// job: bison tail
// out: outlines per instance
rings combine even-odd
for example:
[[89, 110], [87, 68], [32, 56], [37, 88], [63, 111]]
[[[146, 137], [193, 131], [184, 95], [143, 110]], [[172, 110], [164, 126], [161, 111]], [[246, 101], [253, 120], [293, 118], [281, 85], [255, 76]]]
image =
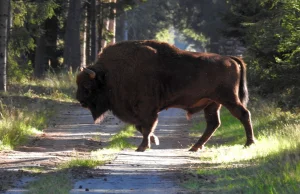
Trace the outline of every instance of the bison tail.
[[246, 107], [249, 100], [248, 88], [247, 87], [246, 69], [246, 65], [244, 61], [241, 58], [233, 56], [230, 56], [233, 60], [239, 64], [241, 71], [240, 77], [239, 92], [239, 96], [240, 100], [245, 107]]

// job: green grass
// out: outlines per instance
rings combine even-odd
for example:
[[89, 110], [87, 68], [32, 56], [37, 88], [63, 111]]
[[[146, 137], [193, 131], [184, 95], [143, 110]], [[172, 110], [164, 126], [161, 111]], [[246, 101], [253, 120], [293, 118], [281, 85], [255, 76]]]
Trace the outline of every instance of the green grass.
[[43, 99], [54, 100], [64, 102], [74, 102], [75, 92], [76, 88], [75, 75], [71, 72], [66, 73], [59, 73], [61, 74], [48, 73], [44, 79], [36, 79], [26, 80], [22, 82], [12, 83], [9, 89], [20, 95], [26, 96], [32, 98], [38, 98]]
[[46, 168], [44, 167], [40, 167], [42, 166], [38, 167], [26, 167], [22, 168], [22, 171], [36, 174], [42, 173], [46, 172]]
[[118, 133], [111, 138], [109, 144], [107, 148], [110, 149], [122, 150], [126, 148], [133, 148], [136, 147], [128, 142], [128, 138], [134, 136], [134, 134], [136, 131], [136, 130], [133, 126], [129, 125], [128, 125]]
[[[190, 176], [189, 180], [184, 183], [184, 186], [196, 192], [233, 193], [268, 193], [272, 194], [277, 193], [300, 193], [300, 114], [293, 113], [276, 108], [272, 106], [254, 106], [257, 108], [251, 108], [254, 129], [257, 141], [255, 145], [248, 148], [242, 148], [245, 141], [245, 132], [238, 120], [232, 117], [227, 110], [222, 110], [221, 116], [222, 118], [222, 127], [217, 131], [209, 142], [206, 149], [199, 158], [203, 162], [195, 174], [193, 171], [194, 176]], [[192, 130], [192, 133], [199, 135], [205, 126], [196, 125]], [[217, 142], [220, 144], [213, 144]]]
[[64, 172], [59, 172], [61, 173], [57, 173], [47, 174], [42, 176], [36, 181], [29, 183], [28, 188], [28, 192], [26, 193], [35, 194], [58, 194], [69, 193], [69, 192], [72, 188], [72, 183], [68, 173]]
[[0, 100], [0, 111], [1, 115], [0, 126], [0, 149], [10, 149], [19, 144], [25, 143], [29, 136], [33, 136], [39, 134], [44, 127], [45, 127], [48, 120], [48, 116], [53, 112], [49, 111], [45, 112], [42, 110], [29, 111], [27, 108], [22, 109], [18, 109], [14, 107], [4, 105]]
[[99, 166], [105, 164], [105, 161], [103, 160], [101, 160], [90, 158], [85, 159], [75, 158], [61, 165], [59, 168], [63, 169], [74, 168], [82, 167], [83, 168], [93, 168], [97, 166]]
[[4, 93], [0, 93], [1, 98], [0, 101], [0, 150], [5, 149], [12, 149], [16, 146], [25, 143], [29, 138], [38, 134], [47, 126], [49, 119], [59, 107], [60, 107], [64, 104], [74, 102], [75, 84], [75, 75], [68, 73], [70, 74], [58, 74], [60, 75], [51, 74], [47, 75], [45, 79], [41, 80], [26, 80], [21, 83], [10, 83], [8, 87], [8, 92]]

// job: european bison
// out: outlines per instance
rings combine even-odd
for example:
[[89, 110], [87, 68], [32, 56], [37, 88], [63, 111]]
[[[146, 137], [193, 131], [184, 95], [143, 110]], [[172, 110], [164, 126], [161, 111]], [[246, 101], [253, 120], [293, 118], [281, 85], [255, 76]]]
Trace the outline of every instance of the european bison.
[[158, 121], [158, 113], [165, 109], [173, 107], [180, 108], [186, 110], [188, 120], [194, 113], [204, 110], [205, 117], [207, 124], [206, 130], [199, 140], [189, 151], [196, 151], [202, 148], [214, 132], [220, 125], [220, 109], [222, 105], [228, 108], [231, 113], [240, 120], [245, 129], [247, 140], [245, 146], [248, 146], [254, 143], [254, 138], [250, 115], [246, 107], [248, 99], [248, 94], [246, 80], [246, 66], [241, 58], [230, 56], [223, 56], [211, 53], [199, 53], [184, 51], [177, 48], [166, 43], [156, 41], [149, 40], [145, 41], [130, 41], [122, 42], [106, 47], [100, 55], [96, 63], [86, 68], [78, 74], [77, 79], [78, 88], [76, 97], [82, 106], [88, 108], [91, 112], [95, 122], [109, 109], [119, 118], [124, 121], [135, 125], [138, 131], [142, 132], [143, 140], [136, 151], [143, 151], [150, 147], [150, 142], [158, 143], [158, 138], [153, 134]]

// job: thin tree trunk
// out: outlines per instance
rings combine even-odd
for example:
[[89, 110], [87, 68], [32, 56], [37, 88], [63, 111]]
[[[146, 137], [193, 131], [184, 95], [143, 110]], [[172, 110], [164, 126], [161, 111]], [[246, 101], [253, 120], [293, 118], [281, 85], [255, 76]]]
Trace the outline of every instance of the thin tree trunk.
[[123, 37], [124, 41], [127, 41], [128, 39], [128, 23], [127, 16], [127, 12], [123, 13], [125, 14], [124, 17], [124, 24]]
[[43, 78], [43, 77], [45, 73], [46, 68], [45, 64], [46, 62], [45, 58], [46, 48], [46, 38], [45, 34], [44, 34], [39, 37], [38, 37], [37, 41], [37, 45], [35, 53], [34, 70], [34, 77], [39, 78]]
[[97, 11], [96, 0], [91, 0], [91, 32], [91, 60], [94, 61], [96, 60], [97, 56], [97, 50], [98, 52], [97, 45], [97, 15]]
[[103, 4], [102, 0], [100, 0], [99, 7], [99, 11], [98, 26], [98, 41], [97, 39], [98, 45], [98, 53], [101, 52], [102, 48], [103, 50], [102, 43], [103, 38], [103, 34], [104, 18], [103, 20], [104, 16], [104, 11]]
[[[109, 18], [107, 17], [103, 18], [101, 19], [103, 19], [102, 32], [102, 36], [101, 47], [102, 49], [106, 47], [107, 45], [106, 34], [108, 33], [109, 29]], [[103, 4], [104, 3], [109, 3], [112, 1], [110, 0], [104, 0]], [[103, 15], [103, 9], [102, 11], [102, 17]]]
[[7, 59], [7, 51], [8, 47], [7, 42], [8, 37], [9, 17], [10, 12], [9, 11], [10, 4], [10, 0], [1, 0], [0, 3], [0, 91], [6, 91], [7, 83], [6, 77]]
[[109, 31], [113, 36], [108, 45], [110, 45], [115, 44], [116, 40], [115, 35], [116, 37], [116, 7], [115, 9], [117, 0], [112, 0], [110, 1], [112, 4], [111, 11], [112, 15], [111, 13], [111, 18], [109, 20], [109, 24], [108, 29]]
[[90, 64], [92, 60], [91, 59], [91, 15], [90, 6], [92, 5], [88, 4], [87, 6], [86, 21], [86, 39], [85, 37], [86, 41], [86, 47], [85, 51], [86, 55], [86, 65], [89, 65]]
[[82, 49], [81, 53], [82, 53], [81, 57], [82, 55], [81, 61], [82, 61], [81, 65], [82, 67], [86, 67], [87, 61], [87, 54], [86, 56], [87, 52], [86, 53], [87, 49], [87, 24], [88, 26], [87, 22], [88, 22], [87, 16], [88, 8], [86, 8], [84, 12], [83, 25], [84, 26], [83, 31], [83, 36]]
[[126, 11], [119, 16], [119, 21], [117, 22], [118, 24], [116, 32], [116, 34], [117, 34], [119, 35], [115, 37], [118, 38], [116, 41], [127, 41], [128, 39], [128, 28], [127, 15], [127, 11]]
[[64, 65], [69, 69], [73, 69], [71, 70], [76, 71], [76, 69], [80, 67], [81, 63], [81, 59], [80, 38], [80, 31], [81, 11], [81, 0], [70, 0], [67, 20], [65, 37], [64, 56]]
[[[108, 32], [109, 23], [109, 19], [107, 18], [106, 17], [103, 21], [103, 28], [102, 26], [103, 30], [102, 28], [103, 32], [102, 35]], [[105, 37], [104, 39], [103, 35], [102, 38], [101, 43], [101, 47], [102, 49], [106, 47], [107, 45], [107, 41]]]
[[46, 42], [46, 49], [47, 57], [50, 62], [50, 64], [49, 64], [51, 68], [56, 69], [59, 67], [59, 63], [57, 55], [57, 47], [58, 31], [59, 27], [58, 26], [58, 18], [55, 16], [51, 18], [46, 20], [45, 23], [45, 36], [47, 37], [45, 37], [47, 41]]

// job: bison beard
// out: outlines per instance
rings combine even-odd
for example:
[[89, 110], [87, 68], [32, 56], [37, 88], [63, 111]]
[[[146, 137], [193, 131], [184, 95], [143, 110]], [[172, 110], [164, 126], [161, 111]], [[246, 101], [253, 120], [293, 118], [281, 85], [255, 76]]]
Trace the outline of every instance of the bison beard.
[[158, 114], [161, 110], [173, 107], [183, 109], [187, 111], [187, 119], [190, 119], [193, 114], [203, 110], [207, 125], [205, 131], [198, 141], [189, 151], [196, 151], [203, 148], [204, 144], [208, 141], [214, 132], [220, 125], [220, 110], [222, 105], [226, 107], [234, 116], [240, 120], [245, 129], [247, 139], [245, 146], [248, 146], [254, 143], [254, 138], [250, 113], [246, 107], [248, 99], [248, 93], [246, 79], [246, 66], [241, 58], [229, 56], [223, 56], [211, 53], [199, 53], [184, 51], [165, 43], [154, 41], [127, 41], [106, 47], [100, 55], [96, 63], [79, 73], [76, 80], [78, 88], [77, 93], [77, 99], [84, 106], [86, 103], [91, 112], [95, 122], [99, 122], [104, 118], [104, 114], [107, 110], [111, 110], [117, 117], [124, 121], [135, 125], [136, 129], [141, 132], [144, 139], [136, 151], [144, 151], [150, 147], [150, 142], [158, 144], [158, 138], [154, 135], [154, 131], [158, 122]]

